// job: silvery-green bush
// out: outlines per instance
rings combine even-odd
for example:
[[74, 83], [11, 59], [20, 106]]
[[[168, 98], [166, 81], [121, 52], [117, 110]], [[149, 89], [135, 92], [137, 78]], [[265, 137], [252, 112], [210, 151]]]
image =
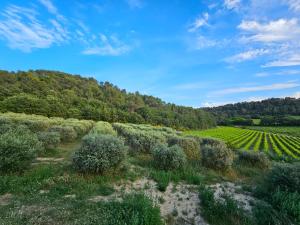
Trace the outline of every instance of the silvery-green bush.
[[75, 169], [80, 172], [103, 173], [112, 169], [115, 169], [122, 163], [126, 156], [127, 149], [122, 140], [115, 136], [109, 135], [86, 135], [82, 140], [81, 147], [74, 153], [73, 160], [73, 164]]
[[182, 148], [177, 145], [174, 145], [170, 147], [164, 144], [157, 144], [152, 150], [153, 162], [155, 167], [159, 169], [166, 170], [173, 170], [181, 168], [185, 165], [186, 161], [186, 156]]
[[50, 127], [48, 131], [51, 132], [56, 132], [60, 134], [61, 141], [64, 142], [69, 142], [73, 141], [77, 138], [77, 134], [73, 127], [69, 126], [52, 126], [54, 127]]
[[201, 157], [200, 145], [198, 141], [195, 138], [191, 137], [173, 136], [168, 139], [168, 143], [170, 146], [174, 145], [178, 145], [182, 148], [186, 155], [188, 159], [193, 160], [199, 160]]
[[36, 135], [36, 134], [32, 133], [29, 129], [24, 126], [20, 126], [15, 128], [10, 129], [6, 132], [0, 135], [0, 171], [5, 172], [20, 172], [29, 167], [31, 163], [35, 157], [37, 152], [38, 152], [43, 148]]
[[207, 167], [210, 168], [217, 170], [226, 170], [230, 168], [231, 168], [233, 162], [234, 156], [234, 154], [231, 149], [227, 148], [226, 144], [221, 142], [217, 143], [204, 145], [202, 148], [202, 164]]
[[38, 132], [38, 138], [41, 143], [42, 143], [44, 148], [47, 149], [53, 149], [57, 147], [60, 143], [60, 133], [52, 131], [48, 132], [46, 131], [44, 132]]
[[267, 155], [262, 152], [257, 152], [241, 151], [238, 156], [238, 160], [239, 162], [247, 165], [253, 167], [257, 167], [263, 169], [269, 168], [271, 166], [271, 162], [267, 156]]
[[90, 131], [89, 134], [99, 134], [97, 135], [104, 134], [108, 134], [116, 136], [117, 134], [117, 132], [115, 131], [110, 123], [102, 121], [98, 121], [93, 127]]

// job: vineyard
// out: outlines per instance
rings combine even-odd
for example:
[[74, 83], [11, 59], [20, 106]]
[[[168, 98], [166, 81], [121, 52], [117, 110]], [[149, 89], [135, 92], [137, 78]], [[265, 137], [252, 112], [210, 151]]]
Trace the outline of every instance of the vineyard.
[[282, 135], [261, 131], [247, 129], [228, 127], [220, 127], [201, 131], [189, 131], [184, 134], [189, 135], [193, 135], [203, 137], [212, 137], [224, 140], [226, 142], [232, 146], [237, 149], [251, 150], [256, 151], [263, 151], [273, 157], [287, 157], [297, 159], [299, 159], [300, 155], [300, 138], [292, 136], [286, 135]]
[[255, 130], [266, 132], [278, 134], [283, 134], [287, 135], [300, 137], [300, 127], [284, 127], [282, 126], [278, 127], [272, 126], [268, 127], [264, 126], [250, 126], [245, 128]]

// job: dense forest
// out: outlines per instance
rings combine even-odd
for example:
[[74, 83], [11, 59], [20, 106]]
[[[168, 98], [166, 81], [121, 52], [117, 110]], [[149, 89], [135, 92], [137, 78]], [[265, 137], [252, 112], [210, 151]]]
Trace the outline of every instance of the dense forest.
[[57, 117], [100, 120], [112, 122], [150, 123], [156, 125], [163, 125], [178, 128], [186, 128], [199, 129], [211, 127], [215, 125], [215, 119], [211, 114], [200, 109], [195, 109], [188, 107], [178, 106], [174, 104], [165, 103], [160, 99], [152, 96], [142, 95], [138, 93], [129, 93], [107, 82], [99, 82], [92, 78], [84, 78], [78, 75], [72, 75], [56, 71], [36, 70], [30, 70], [26, 72], [22, 71], [16, 72], [0, 71], [0, 111], [4, 113], [8, 111], [22, 113], [44, 115], [50, 117]]
[[203, 108], [208, 112], [210, 112], [216, 117], [219, 124], [228, 125], [252, 125], [253, 121], [252, 119], [261, 119], [261, 125], [287, 125], [287, 126], [300, 124], [300, 120], [298, 116], [300, 116], [300, 99], [290, 98], [273, 98], [265, 100], [254, 102], [245, 102], [233, 104], [228, 104], [223, 106], [207, 108]]

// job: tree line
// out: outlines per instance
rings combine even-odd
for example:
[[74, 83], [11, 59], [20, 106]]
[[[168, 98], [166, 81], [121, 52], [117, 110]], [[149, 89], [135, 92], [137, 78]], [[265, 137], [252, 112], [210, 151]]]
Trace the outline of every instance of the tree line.
[[245, 102], [233, 104], [228, 104], [223, 106], [208, 108], [204, 108], [204, 110], [213, 114], [216, 118], [218, 124], [227, 125], [253, 125], [253, 119], [261, 119], [260, 125], [268, 125], [272, 126], [277, 125], [294, 126], [299, 125], [300, 115], [300, 99], [292, 98], [289, 97], [285, 98], [273, 98], [255, 102]]
[[176, 128], [202, 129], [211, 127], [216, 125], [214, 117], [208, 112], [190, 107], [185, 107], [167, 103], [158, 98], [147, 95], [143, 95], [138, 92], [130, 93], [108, 82], [99, 82], [93, 78], [85, 78], [78, 75], [73, 75], [57, 71], [37, 70], [14, 72], [0, 71], [0, 111], [5, 112], [9, 111], [13, 112], [42, 115], [50, 117], [56, 117], [86, 119], [114, 122], [147, 123], [158, 125], [163, 125]]

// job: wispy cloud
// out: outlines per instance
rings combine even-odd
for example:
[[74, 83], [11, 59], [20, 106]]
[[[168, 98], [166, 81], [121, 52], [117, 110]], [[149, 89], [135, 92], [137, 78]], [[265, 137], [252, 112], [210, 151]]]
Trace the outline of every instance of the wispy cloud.
[[40, 3], [46, 7], [49, 12], [53, 14], [57, 14], [58, 12], [58, 10], [57, 9], [51, 1], [52, 0], [39, 0]]
[[300, 0], [282, 0], [288, 4], [290, 9], [294, 11], [299, 12], [300, 10]]
[[48, 48], [55, 44], [59, 44], [68, 40], [68, 33], [57, 20], [53, 20], [48, 24], [44, 24], [38, 20], [37, 16], [38, 14], [35, 10], [23, 7], [15, 6], [16, 5], [11, 5], [6, 8], [2, 14], [3, 18], [0, 21], [0, 37], [8, 42], [8, 47], [15, 49], [19, 49], [25, 52], [29, 52], [36, 48]]
[[214, 95], [224, 95], [242, 93], [253, 92], [264, 91], [281, 90], [286, 89], [295, 88], [300, 86], [300, 83], [296, 82], [288, 82], [284, 83], [278, 83], [267, 85], [254, 86], [244, 87], [240, 87], [224, 89], [222, 90], [213, 92]]
[[208, 26], [209, 13], [208, 15], [208, 13], [204, 13], [197, 18], [195, 20], [189, 27], [188, 30], [190, 32], [194, 32], [200, 29], [200, 28], [204, 26]]
[[100, 36], [100, 44], [96, 46], [88, 48], [82, 52], [83, 54], [87, 55], [91, 55], [110, 56], [118, 56], [126, 53], [130, 51], [131, 49], [131, 47], [130, 46], [123, 43], [116, 37], [114, 36], [107, 37], [106, 35], [102, 34]]
[[196, 50], [198, 50], [206, 48], [214, 47], [220, 44], [219, 43], [219, 42], [215, 40], [210, 39], [201, 35], [198, 36], [194, 39], [193, 40], [192, 46], [191, 47]]
[[294, 40], [299, 38], [300, 34], [300, 26], [298, 22], [298, 19], [294, 18], [292, 19], [281, 19], [269, 22], [264, 24], [265, 23], [260, 23], [256, 21], [244, 21], [237, 27], [240, 29], [244, 31], [249, 33], [250, 34], [242, 38], [244, 39], [242, 40], [246, 41], [265, 42], [263, 43], [276, 42], [289, 41]]
[[224, 6], [228, 9], [232, 10], [233, 9], [238, 9], [240, 7], [241, 1], [242, 0], [224, 0]]
[[266, 49], [253, 49], [255, 50], [251, 50], [240, 53], [230, 57], [226, 58], [225, 61], [231, 63], [241, 62], [254, 59], [260, 56], [262, 56], [270, 53], [270, 51]]
[[141, 0], [126, 0], [126, 1], [130, 8], [142, 8], [143, 6], [143, 1]]
[[299, 54], [295, 53], [297, 54], [292, 54], [288, 56], [282, 57], [279, 59], [268, 63], [262, 66], [263, 67], [267, 68], [270, 67], [284, 67], [295, 66], [299, 66], [300, 64], [300, 54]]

